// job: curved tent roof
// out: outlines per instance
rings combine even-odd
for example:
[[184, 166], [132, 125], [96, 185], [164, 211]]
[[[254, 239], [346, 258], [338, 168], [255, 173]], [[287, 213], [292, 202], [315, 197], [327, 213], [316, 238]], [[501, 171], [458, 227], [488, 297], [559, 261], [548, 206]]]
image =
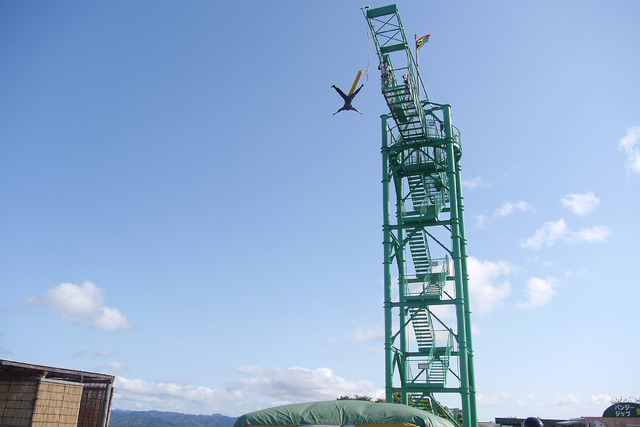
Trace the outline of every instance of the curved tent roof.
[[245, 414], [237, 419], [234, 427], [259, 426], [304, 426], [309, 425], [362, 426], [381, 425], [397, 427], [403, 426], [432, 427], [453, 427], [450, 422], [425, 411], [404, 405], [387, 403], [375, 403], [367, 401], [353, 400], [330, 401], [294, 404], [270, 408]]

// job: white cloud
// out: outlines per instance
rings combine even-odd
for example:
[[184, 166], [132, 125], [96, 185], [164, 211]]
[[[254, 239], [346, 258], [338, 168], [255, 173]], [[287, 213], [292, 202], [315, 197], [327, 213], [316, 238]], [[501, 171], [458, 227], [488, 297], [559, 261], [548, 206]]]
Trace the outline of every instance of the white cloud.
[[507, 406], [512, 407], [515, 405], [521, 407], [567, 407], [583, 405], [593, 405], [601, 408], [610, 405], [612, 396], [607, 394], [593, 395], [557, 394], [534, 395], [530, 394], [519, 395], [516, 397], [512, 392], [508, 392], [495, 395], [486, 395], [478, 394], [477, 399], [478, 403], [485, 406]]
[[610, 405], [612, 400], [614, 396], [607, 394], [600, 394], [598, 395], [591, 395], [589, 399], [589, 402], [594, 405], [597, 405], [606, 406]]
[[478, 228], [482, 229], [487, 228], [489, 221], [489, 220], [486, 215], [479, 215], [477, 216], [476, 217], [476, 224]]
[[509, 281], [502, 278], [512, 273], [516, 268], [505, 261], [491, 262], [493, 261], [483, 261], [473, 257], [468, 257], [467, 261], [467, 265], [469, 272], [469, 282], [470, 298], [473, 311], [479, 313], [489, 312], [500, 307], [511, 292]]
[[521, 307], [526, 308], [536, 308], [549, 303], [556, 294], [555, 287], [559, 282], [557, 279], [549, 277], [542, 279], [537, 277], [533, 277], [528, 280], [526, 285], [527, 295], [527, 301], [521, 304]]
[[512, 398], [512, 394], [507, 392], [496, 395], [491, 395], [477, 394], [477, 402], [479, 405], [494, 406], [500, 406], [505, 405], [511, 402]]
[[561, 219], [556, 222], [545, 222], [542, 227], [536, 231], [534, 235], [523, 242], [520, 243], [523, 248], [528, 248], [533, 250], [537, 250], [544, 246], [553, 246], [557, 240], [567, 234], [568, 230], [564, 219]]
[[288, 368], [278, 368], [270, 369], [258, 366], [238, 367], [238, 371], [246, 377], [230, 383], [229, 388], [233, 390], [252, 392], [276, 398], [284, 402], [297, 402], [323, 400], [333, 400], [342, 395], [366, 395], [376, 398], [384, 396], [384, 390], [377, 388], [371, 381], [351, 381], [338, 376], [330, 369], [326, 368], [310, 369], [298, 367]]
[[511, 215], [514, 211], [518, 211], [525, 212], [532, 210], [532, 207], [527, 203], [523, 201], [519, 201], [514, 203], [510, 202], [505, 202], [495, 211], [494, 216], [499, 217], [505, 217]]
[[539, 396], [527, 395], [526, 397], [517, 399], [516, 403], [520, 406], [570, 406], [577, 405], [582, 403], [580, 398], [572, 394], [567, 395], [551, 395]]
[[603, 242], [612, 234], [607, 226], [596, 226], [575, 232], [569, 229], [563, 218], [555, 222], [546, 222], [535, 232], [533, 236], [520, 242], [522, 248], [530, 249], [535, 251], [544, 247], [553, 246], [559, 241], [565, 241], [571, 243], [590, 242]]
[[524, 201], [519, 201], [515, 202], [505, 202], [501, 205], [489, 216], [485, 215], [480, 215], [476, 216], [476, 224], [479, 228], [484, 229], [488, 227], [493, 221], [499, 218], [503, 218], [509, 216], [518, 211], [521, 212], [533, 211], [533, 207]]
[[128, 366], [122, 363], [118, 362], [111, 362], [106, 365], [106, 367], [112, 371], [117, 372], [124, 372], [128, 370]]
[[177, 381], [160, 381], [150, 382], [139, 379], [130, 379], [120, 376], [116, 377], [115, 386], [116, 391], [114, 407], [122, 409], [177, 411], [177, 412], [208, 414], [217, 412], [227, 414], [240, 414], [271, 406], [308, 401], [333, 400], [343, 395], [366, 395], [376, 398], [384, 396], [384, 390], [377, 388], [369, 381], [350, 381], [336, 375], [330, 369], [282, 368], [270, 369], [258, 366], [245, 366], [236, 368], [245, 378], [228, 383], [224, 391]]
[[157, 382], [147, 382], [140, 379], [128, 379], [119, 375], [115, 380], [116, 398], [116, 407], [129, 407], [132, 402], [134, 408], [148, 410], [170, 410], [191, 413], [210, 413], [214, 411], [229, 411], [241, 406], [246, 402], [241, 392], [222, 392], [206, 387], [185, 383], [165, 381]]
[[593, 227], [586, 229], [573, 233], [568, 237], [568, 241], [573, 242], [602, 242], [607, 240], [605, 239], [611, 235], [609, 228], [605, 226], [593, 226]]
[[626, 166], [629, 172], [633, 172], [640, 174], [640, 126], [634, 126], [627, 129], [625, 136], [620, 139], [618, 148], [626, 154]]
[[490, 184], [481, 176], [477, 176], [477, 177], [467, 180], [463, 180], [462, 184], [465, 188], [469, 189], [473, 189], [481, 187], [485, 188], [489, 188]]
[[361, 343], [374, 342], [376, 341], [381, 342], [384, 340], [384, 328], [380, 326], [377, 326], [366, 329], [359, 326], [354, 332], [338, 337], [332, 337], [325, 340], [325, 344], [334, 345], [344, 341], [353, 341], [357, 343]]
[[359, 343], [368, 342], [379, 341], [384, 339], [384, 329], [381, 327], [373, 327], [365, 330], [364, 328], [358, 327], [349, 337], [355, 341]]
[[565, 279], [571, 279], [577, 276], [586, 274], [588, 273], [588, 269], [586, 268], [582, 268], [578, 270], [569, 270], [565, 271], [563, 275]]
[[114, 331], [131, 327], [125, 315], [115, 308], [104, 306], [104, 298], [102, 294], [102, 290], [92, 283], [87, 281], [80, 286], [70, 283], [63, 283], [44, 294], [35, 298], [30, 298], [24, 301], [25, 305], [52, 309], [59, 312], [63, 321], [78, 323], [84, 323], [105, 331]]
[[584, 216], [596, 209], [600, 202], [593, 192], [589, 192], [582, 194], [570, 194], [561, 199], [562, 204], [569, 209], [575, 214], [579, 216]]

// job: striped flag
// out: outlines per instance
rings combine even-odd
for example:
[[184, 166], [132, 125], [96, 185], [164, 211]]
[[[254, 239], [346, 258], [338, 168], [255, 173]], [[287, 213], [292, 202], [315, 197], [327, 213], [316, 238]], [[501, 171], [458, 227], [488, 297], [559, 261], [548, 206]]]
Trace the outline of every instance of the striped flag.
[[416, 40], [416, 51], [422, 47], [428, 41], [430, 37], [430, 34], [428, 34]]

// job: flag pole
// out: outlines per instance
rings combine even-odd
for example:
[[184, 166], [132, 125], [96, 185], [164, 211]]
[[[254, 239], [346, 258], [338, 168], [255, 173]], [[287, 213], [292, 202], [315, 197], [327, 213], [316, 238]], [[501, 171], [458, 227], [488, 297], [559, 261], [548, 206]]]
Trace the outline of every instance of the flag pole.
[[414, 44], [416, 55], [416, 69], [417, 67], [416, 74], [416, 83], [418, 99], [420, 99], [420, 86], [419, 82], [421, 81], [420, 77], [419, 62], [417, 42], [417, 35], [418, 34], [414, 33], [414, 37], [415, 41]]

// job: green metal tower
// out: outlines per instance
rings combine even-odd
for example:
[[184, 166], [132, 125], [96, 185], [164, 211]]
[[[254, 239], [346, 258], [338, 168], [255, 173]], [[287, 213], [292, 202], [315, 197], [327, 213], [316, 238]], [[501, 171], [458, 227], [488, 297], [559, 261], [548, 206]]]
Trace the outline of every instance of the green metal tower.
[[[408, 42], [395, 4], [383, 7], [363, 9], [382, 65], [382, 91], [390, 112], [382, 116], [384, 275], [386, 400], [391, 403], [395, 394], [400, 393], [402, 403], [427, 409], [458, 424], [458, 418], [439, 403], [435, 396], [446, 393], [459, 395], [463, 427], [477, 427], [466, 252], [460, 173], [461, 143], [460, 133], [451, 123], [450, 105], [430, 102]], [[395, 215], [391, 212], [395, 201]]]

